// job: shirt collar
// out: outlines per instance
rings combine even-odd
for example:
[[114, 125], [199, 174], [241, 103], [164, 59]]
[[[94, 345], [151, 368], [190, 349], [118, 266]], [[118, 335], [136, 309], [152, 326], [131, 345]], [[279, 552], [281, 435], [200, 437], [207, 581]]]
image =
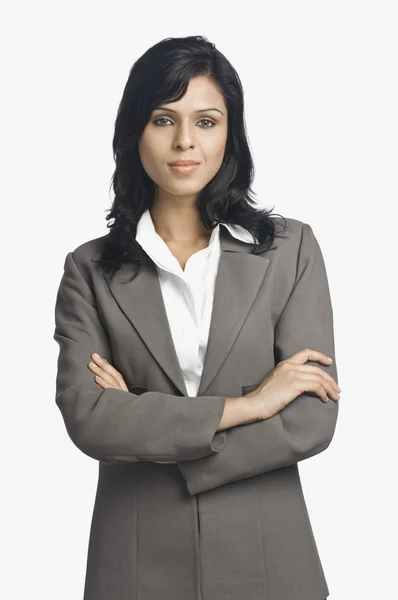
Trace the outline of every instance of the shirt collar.
[[[136, 240], [149, 255], [148, 249], [152, 248], [156, 253], [163, 252], [168, 248], [164, 241], [156, 231], [153, 222], [149, 209], [146, 209], [140, 218], [137, 225]], [[232, 236], [244, 242], [253, 244], [255, 240], [254, 236], [246, 229], [239, 225], [223, 223], [221, 224], [228, 229]], [[210, 251], [214, 243], [218, 243], [220, 232], [220, 223], [212, 230], [208, 246], [204, 250]]]

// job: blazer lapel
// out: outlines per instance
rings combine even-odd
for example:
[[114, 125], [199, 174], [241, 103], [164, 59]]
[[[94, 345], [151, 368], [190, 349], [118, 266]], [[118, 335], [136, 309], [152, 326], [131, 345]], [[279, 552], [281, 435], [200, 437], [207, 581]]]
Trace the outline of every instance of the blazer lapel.
[[[252, 244], [245, 243], [232, 236], [226, 228], [221, 225], [220, 230], [221, 253], [215, 288], [208, 342], [198, 394], [202, 395], [208, 389], [222, 365], [248, 314], [264, 278], [270, 260], [263, 255], [250, 255]], [[119, 306], [133, 325], [160, 366], [184, 396], [188, 395], [176, 352], [167, 316], [155, 263], [147, 256], [145, 261], [135, 278], [129, 282], [137, 265], [123, 265], [112, 277], [104, 273], [109, 288]]]

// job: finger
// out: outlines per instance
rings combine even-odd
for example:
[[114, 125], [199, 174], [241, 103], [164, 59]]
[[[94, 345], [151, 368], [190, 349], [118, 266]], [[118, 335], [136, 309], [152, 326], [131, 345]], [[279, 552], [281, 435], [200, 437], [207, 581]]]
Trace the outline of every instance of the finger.
[[115, 389], [119, 389], [124, 391], [128, 391], [127, 387], [124, 383], [124, 381], [123, 380], [122, 384], [118, 381], [115, 380], [110, 374], [100, 368], [98, 372], [96, 376], [106, 383], [108, 387], [111, 387]]
[[317, 379], [319, 383], [324, 389], [327, 394], [328, 398], [326, 398], [326, 402], [329, 398], [337, 402], [339, 399], [339, 393], [336, 389], [334, 384], [332, 384], [324, 379], [321, 374], [316, 374], [315, 376]]
[[327, 394], [326, 402], [329, 398], [337, 402], [339, 399], [339, 393], [336, 389], [334, 385], [330, 384], [327, 380], [326, 382], [322, 376], [323, 375], [315, 375], [315, 377], [317, 377], [319, 383], [324, 389]]
[[333, 360], [325, 354], [319, 351], [310, 349], [308, 348], [304, 348], [291, 356], [285, 361], [290, 362], [297, 364], [302, 364], [309, 360], [313, 360], [327, 364], [332, 364]]
[[95, 379], [95, 381], [102, 389], [106, 389], [112, 387], [114, 387], [113, 386], [99, 376], [96, 375], [94, 379]]
[[311, 374], [307, 372], [298, 372], [298, 377], [301, 382], [300, 389], [303, 389], [305, 394], [305, 391], [311, 391], [319, 395], [323, 402], [327, 402], [329, 398], [335, 401], [338, 401], [339, 395], [335, 388], [329, 384], [329, 382], [325, 381], [321, 375], [316, 374]]
[[[108, 381], [104, 379], [99, 376], [95, 376], [95, 380], [98, 385], [104, 389], [112, 388], [113, 389], [122, 389], [117, 382], [113, 382], [111, 383]], [[126, 389], [122, 391], [128, 391], [128, 389]]]
[[98, 376], [103, 380], [107, 382], [114, 387], [119, 387], [119, 385], [117, 381], [106, 371], [103, 368], [92, 362], [91, 361], [88, 365], [88, 366], [93, 373], [97, 376]]
[[99, 356], [94, 353], [91, 356], [93, 362], [100, 367], [103, 371], [109, 375], [114, 379], [117, 381], [121, 376], [121, 375], [106, 359]]
[[308, 373], [302, 372], [297, 373], [298, 381], [298, 385], [301, 393], [312, 392], [318, 395], [323, 402], [327, 402], [328, 400], [327, 393], [323, 384], [320, 380], [313, 375]]
[[93, 365], [93, 363], [89, 363], [90, 370], [95, 374], [95, 378], [107, 384], [107, 387], [111, 387], [117, 389], [128, 392], [129, 390], [123, 379], [121, 384], [113, 379], [110, 375], [96, 365]]
[[[123, 377], [120, 372], [115, 369], [106, 359], [99, 356], [94, 353], [91, 356], [94, 363], [98, 365], [108, 376], [106, 379], [111, 381], [114, 380], [119, 383], [121, 389], [124, 382]], [[109, 375], [110, 377], [112, 379], [109, 379]], [[125, 385], [124, 383], [124, 387], [126, 387]]]
[[298, 365], [294, 367], [295, 369], [312, 373], [322, 376], [336, 391], [340, 392], [341, 389], [333, 378], [321, 368], [315, 366], [304, 364], [306, 365]]

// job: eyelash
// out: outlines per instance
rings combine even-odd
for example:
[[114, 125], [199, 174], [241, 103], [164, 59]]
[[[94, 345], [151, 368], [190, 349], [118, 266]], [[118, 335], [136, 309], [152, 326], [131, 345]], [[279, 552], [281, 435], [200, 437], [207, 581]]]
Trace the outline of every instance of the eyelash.
[[[201, 128], [206, 129], [210, 129], [212, 128], [217, 124], [210, 119], [204, 118], [199, 121], [199, 122], [203, 121], [207, 121], [210, 123], [212, 123], [212, 126], [201, 127]], [[159, 121], [163, 119], [166, 120], [171, 121], [169, 118], [165, 117], [160, 117], [156, 119], [153, 122], [156, 126], [163, 127], [166, 125], [161, 125], [157, 124], [157, 121]]]

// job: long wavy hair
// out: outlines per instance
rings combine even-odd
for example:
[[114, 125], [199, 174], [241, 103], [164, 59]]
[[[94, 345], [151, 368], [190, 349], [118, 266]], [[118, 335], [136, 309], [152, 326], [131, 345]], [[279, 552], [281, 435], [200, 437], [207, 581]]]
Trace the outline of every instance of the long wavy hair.
[[190, 79], [200, 75], [208, 76], [222, 93], [228, 112], [227, 142], [222, 164], [216, 175], [198, 194], [197, 207], [200, 218], [205, 227], [211, 230], [219, 223], [236, 224], [244, 227], [254, 235], [256, 241], [251, 252], [257, 254], [269, 249], [278, 234], [275, 221], [271, 218], [273, 208], [268, 210], [255, 207], [251, 188], [254, 172], [254, 167], [246, 134], [244, 115], [244, 94], [239, 76], [227, 58], [204, 36], [189, 36], [180, 38], [166, 38], [148, 49], [132, 66], [117, 113], [113, 142], [113, 153], [116, 166], [111, 181], [114, 193], [113, 203], [105, 220], [114, 220], [106, 225], [110, 230], [106, 237], [100, 259], [96, 261], [106, 270], [114, 272], [124, 263], [141, 263], [148, 258], [136, 238], [137, 223], [145, 210], [151, 207], [155, 196], [155, 185], [142, 166], [138, 150], [138, 141], [155, 107], [161, 104], [177, 101], [186, 93]]

